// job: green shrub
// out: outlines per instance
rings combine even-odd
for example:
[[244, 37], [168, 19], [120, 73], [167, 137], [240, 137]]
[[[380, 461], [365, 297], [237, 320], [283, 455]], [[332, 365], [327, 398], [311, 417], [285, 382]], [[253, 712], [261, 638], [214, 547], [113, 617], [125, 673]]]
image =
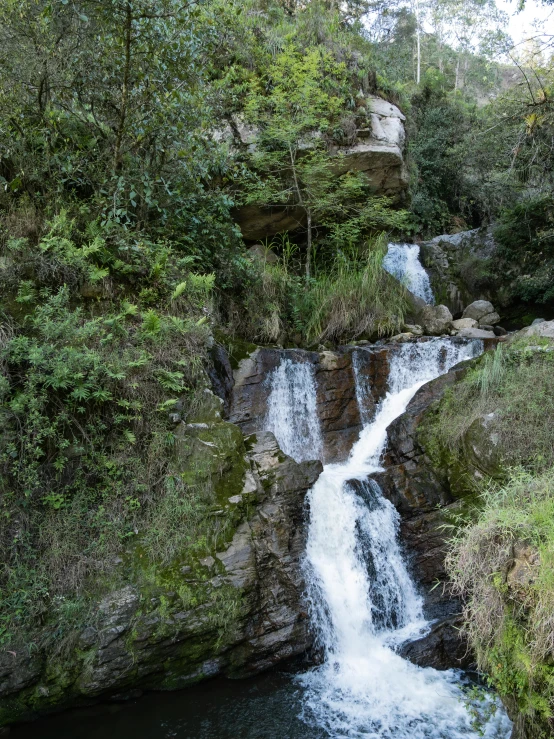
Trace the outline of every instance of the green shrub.
[[464, 379], [447, 393], [438, 413], [434, 436], [438, 442], [454, 451], [459, 449], [465, 433], [476, 419], [488, 414], [494, 414], [488, 427], [491, 433], [497, 433], [497, 446], [505, 465], [531, 464], [542, 468], [554, 464], [554, 398], [551, 390], [554, 367], [554, 352], [548, 350], [552, 347], [547, 340], [532, 338], [507, 346], [501, 344], [495, 352], [486, 353]]
[[[187, 497], [193, 507], [197, 500], [199, 517], [212, 502], [182, 479], [175, 458], [175, 428], [168, 415], [178, 404], [185, 419], [199, 408], [206, 383], [204, 365], [210, 330], [209, 313], [214, 277], [178, 270], [191, 262], [174, 255], [169, 245], [140, 244], [141, 259], [119, 260], [121, 245], [108, 244], [109, 231], [92, 239], [99, 248], [79, 247], [71, 237], [74, 227], [62, 213], [35, 246], [27, 240], [9, 241], [0, 280], [3, 288], [0, 329], [0, 496], [3, 525], [0, 537], [1, 637], [4, 642], [58, 613], [59, 629], [53, 638], [70, 629], [72, 619], [80, 618], [98, 579], [113, 577], [115, 556], [144, 536], [145, 520], [156, 521], [155, 511], [169, 495]], [[164, 563], [167, 544], [154, 536], [147, 542], [148, 557]], [[176, 545], [190, 546], [196, 539], [183, 511], [181, 529], [189, 538], [175, 538]], [[87, 284], [99, 285], [101, 299], [84, 302], [79, 291]], [[130, 300], [129, 285], [140, 268], [142, 289], [137, 304]], [[206, 532], [212, 523], [204, 516]]]
[[539, 474], [534, 474], [521, 469], [513, 471], [504, 486], [487, 489], [482, 498], [483, 505], [474, 524], [462, 529], [451, 542], [447, 566], [456, 593], [464, 598], [464, 629], [477, 656], [479, 667], [486, 672], [492, 685], [522, 714], [537, 726], [526, 736], [548, 736], [539, 726], [552, 717], [554, 708], [554, 667], [552, 663], [554, 638], [554, 466]]
[[549, 303], [554, 302], [554, 209], [551, 195], [525, 199], [511, 208], [503, 211], [494, 230], [494, 236], [499, 245], [498, 256], [503, 262], [503, 269], [513, 277], [510, 286], [510, 297], [522, 300], [526, 302]]

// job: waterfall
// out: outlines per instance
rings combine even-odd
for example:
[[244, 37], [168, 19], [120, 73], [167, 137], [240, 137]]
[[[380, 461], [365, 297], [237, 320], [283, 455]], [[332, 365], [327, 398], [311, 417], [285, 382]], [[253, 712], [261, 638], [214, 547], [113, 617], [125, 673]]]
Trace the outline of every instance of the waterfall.
[[388, 246], [388, 251], [383, 261], [383, 268], [400, 281], [415, 295], [429, 304], [434, 304], [434, 298], [428, 274], [421, 264], [419, 259], [420, 249], [418, 245], [408, 244], [396, 244], [390, 243]]
[[[444, 338], [400, 346], [390, 360], [389, 391], [380, 404], [372, 422], [366, 424], [346, 463], [327, 465], [308, 496], [310, 515], [305, 565], [310, 615], [325, 657], [323, 664], [297, 678], [304, 689], [304, 720], [334, 737], [373, 739], [474, 739], [479, 736], [465, 702], [459, 671], [440, 672], [430, 668], [419, 668], [400, 657], [395, 651], [397, 644], [425, 633], [428, 626], [424, 618], [422, 600], [409, 573], [398, 542], [399, 515], [393, 505], [384, 498], [378, 485], [367, 476], [379, 470], [389, 424], [403, 412], [418, 389], [462, 360], [476, 356], [483, 351], [482, 341], [456, 343]], [[315, 421], [303, 425], [295, 415], [309, 406], [315, 408], [313, 377], [305, 366], [285, 360], [272, 377], [269, 418], [278, 439], [295, 458], [306, 458], [318, 447], [314, 440]], [[502, 710], [486, 720], [485, 737], [508, 738], [512, 725]], [[299, 395], [308, 391], [314, 393], [313, 401]], [[289, 403], [286, 409], [276, 410], [277, 402]], [[361, 397], [364, 391], [362, 384], [358, 389]]]
[[316, 407], [316, 395], [314, 373], [314, 367], [311, 363], [298, 361], [284, 356], [278, 366], [267, 378], [270, 388], [267, 413], [263, 429], [274, 432], [282, 450], [298, 462], [322, 458], [322, 439]]

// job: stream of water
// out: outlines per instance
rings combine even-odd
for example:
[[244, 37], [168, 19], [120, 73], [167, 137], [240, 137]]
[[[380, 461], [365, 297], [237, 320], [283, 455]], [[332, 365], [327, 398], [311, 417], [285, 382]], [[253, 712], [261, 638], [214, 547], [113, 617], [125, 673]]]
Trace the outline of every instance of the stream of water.
[[429, 304], [434, 304], [434, 298], [428, 274], [423, 267], [420, 261], [420, 249], [418, 245], [403, 243], [390, 243], [383, 264], [384, 269], [400, 281], [415, 295]]
[[[388, 425], [401, 414], [420, 387], [461, 361], [479, 355], [483, 345], [478, 341], [456, 344], [444, 338], [425, 342], [403, 344], [391, 358], [388, 391], [371, 422], [367, 422], [346, 463], [327, 465], [308, 496], [310, 515], [305, 567], [311, 617], [326, 658], [321, 666], [302, 675], [298, 681], [304, 687], [303, 716], [308, 723], [323, 728], [328, 736], [370, 739], [459, 739], [478, 736], [464, 700], [460, 672], [418, 668], [395, 653], [395, 645], [426, 632], [427, 624], [423, 615], [423, 602], [408, 571], [398, 540], [399, 517], [393, 505], [383, 497], [378, 485], [367, 477], [380, 469], [380, 459], [386, 443]], [[309, 425], [310, 433], [304, 433], [305, 425], [289, 425], [282, 431], [290, 454], [299, 460], [316, 456], [323, 445], [315, 423]], [[303, 396], [314, 393], [309, 364], [286, 364], [290, 386]], [[485, 737], [507, 737], [511, 726], [502, 710], [485, 724]], [[279, 369], [272, 387], [269, 418], [273, 420], [271, 408], [285, 406], [292, 393], [284, 392]], [[281, 442], [281, 428], [274, 422], [269, 424]], [[365, 386], [357, 377], [358, 393]]]

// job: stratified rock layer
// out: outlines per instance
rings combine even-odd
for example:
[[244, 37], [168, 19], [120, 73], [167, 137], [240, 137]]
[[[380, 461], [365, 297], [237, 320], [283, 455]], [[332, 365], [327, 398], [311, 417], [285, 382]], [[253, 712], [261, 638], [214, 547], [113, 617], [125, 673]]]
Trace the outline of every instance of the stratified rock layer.
[[[355, 141], [349, 146], [331, 146], [332, 171], [338, 177], [348, 172], [362, 172], [375, 195], [384, 195], [402, 201], [408, 188], [409, 177], [403, 154], [405, 142], [404, 116], [396, 106], [376, 96], [367, 96], [363, 102], [368, 112], [367, 128], [358, 128]], [[238, 208], [233, 214], [246, 240], [263, 240], [278, 233], [306, 228], [306, 214], [304, 209], [293, 204], [265, 207], [252, 204]], [[255, 150], [258, 133], [256, 129], [245, 124], [243, 120], [235, 116], [231, 124], [215, 134], [217, 139], [227, 141], [232, 152], [243, 150], [251, 152]], [[303, 149], [308, 150], [319, 142], [321, 135], [315, 132], [303, 142]]]
[[316, 405], [323, 441], [323, 459], [325, 463], [337, 462], [346, 459], [361, 430], [360, 410], [356, 394], [355, 370], [353, 361], [358, 363], [359, 378], [370, 392], [365, 393], [365, 406], [361, 411], [368, 417], [372, 416], [376, 403], [384, 397], [387, 389], [390, 353], [398, 351], [401, 344], [394, 343], [385, 345], [370, 345], [361, 347], [347, 346], [335, 351], [312, 352], [300, 350], [289, 350], [258, 348], [240, 363], [234, 374], [235, 382], [229, 420], [241, 427], [244, 433], [254, 433], [265, 427], [271, 383], [271, 374], [285, 357], [312, 364], [316, 389]]
[[[67, 646], [63, 656], [51, 649], [20, 649], [0, 655], [0, 725], [64, 707], [106, 697], [124, 698], [146, 688], [175, 689], [218, 673], [236, 676], [251, 675], [291, 656], [304, 653], [312, 643], [302, 597], [304, 589], [300, 560], [305, 545], [304, 496], [323, 469], [319, 461], [298, 464], [281, 452], [272, 433], [261, 433], [249, 440], [242, 486], [237, 491], [233, 482], [221, 495], [221, 508], [213, 513], [239, 522], [228, 545], [199, 560], [162, 569], [151, 585], [138, 578], [115, 590], [108, 590], [73, 645]], [[217, 435], [208, 442], [209, 424], [195, 424], [188, 432], [198, 437], [191, 464], [198, 464], [197, 450], [215, 450]], [[236, 438], [233, 454], [244, 454], [239, 430], [230, 424], [218, 423], [221, 431]]]

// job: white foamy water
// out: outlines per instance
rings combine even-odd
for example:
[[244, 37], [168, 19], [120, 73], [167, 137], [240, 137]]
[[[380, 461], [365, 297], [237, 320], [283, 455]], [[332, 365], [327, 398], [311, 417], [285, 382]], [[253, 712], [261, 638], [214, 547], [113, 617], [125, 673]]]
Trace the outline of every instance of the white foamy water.
[[268, 408], [263, 429], [274, 433], [282, 450], [298, 462], [322, 458], [322, 439], [316, 407], [316, 394], [314, 378], [314, 367], [311, 363], [297, 361], [289, 357], [283, 357], [279, 365], [266, 379], [271, 388], [268, 400]]
[[388, 246], [388, 251], [383, 261], [383, 268], [405, 285], [413, 294], [419, 297], [429, 304], [434, 304], [434, 298], [428, 274], [421, 264], [419, 259], [420, 249], [418, 245], [408, 244], [396, 244], [390, 243]]
[[[329, 736], [368, 739], [476, 739], [479, 735], [465, 704], [460, 672], [419, 668], [399, 656], [393, 648], [404, 640], [424, 634], [427, 628], [420, 597], [405, 563], [398, 541], [399, 516], [393, 505], [384, 498], [376, 482], [367, 480], [368, 475], [379, 470], [389, 424], [400, 415], [419, 388], [464, 359], [476, 356], [482, 351], [482, 342], [455, 343], [444, 338], [400, 346], [390, 363], [389, 390], [371, 422], [365, 426], [346, 463], [328, 465], [308, 495], [310, 517], [305, 567], [311, 618], [325, 656], [323, 664], [298, 678], [304, 689], [304, 721], [324, 728]], [[512, 724], [501, 709], [484, 725], [484, 737], [508, 739]], [[274, 424], [273, 429], [279, 441], [292, 447], [310, 434], [291, 435], [290, 428]], [[292, 378], [297, 372], [304, 377], [305, 369], [294, 363], [286, 367], [288, 381], [297, 387], [305, 381]], [[306, 458], [304, 449], [295, 448], [293, 456]], [[280, 397], [296, 397], [292, 390], [286, 395], [281, 388]], [[282, 416], [290, 419], [292, 408]]]

